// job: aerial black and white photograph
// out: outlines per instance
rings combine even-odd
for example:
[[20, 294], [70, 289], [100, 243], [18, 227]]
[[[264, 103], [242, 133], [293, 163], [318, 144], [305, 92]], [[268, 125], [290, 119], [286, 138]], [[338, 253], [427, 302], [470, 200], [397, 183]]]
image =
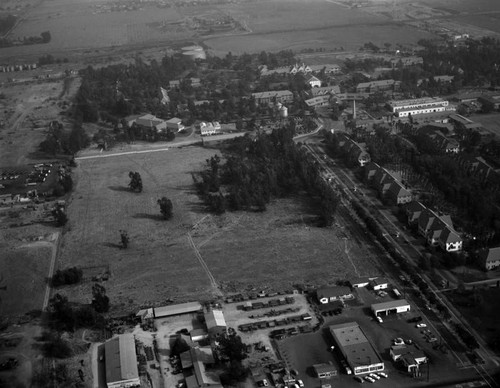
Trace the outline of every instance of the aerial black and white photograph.
[[362, 384], [383, 388], [500, 388], [500, 0], [0, 0], [0, 388], [355, 388]]

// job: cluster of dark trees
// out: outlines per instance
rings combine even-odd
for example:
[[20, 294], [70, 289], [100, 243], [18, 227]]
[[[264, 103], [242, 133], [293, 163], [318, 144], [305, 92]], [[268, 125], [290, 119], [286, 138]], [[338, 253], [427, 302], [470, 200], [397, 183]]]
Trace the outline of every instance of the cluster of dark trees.
[[70, 285], [79, 283], [82, 279], [83, 273], [82, 269], [77, 267], [72, 267], [62, 270], [57, 270], [53, 276], [51, 283], [53, 287], [57, 287], [65, 285]]
[[52, 210], [52, 214], [55, 220], [55, 224], [59, 227], [63, 226], [67, 223], [68, 219], [68, 218], [64, 209], [60, 207], [56, 207]]
[[173, 215], [173, 205], [171, 200], [166, 197], [163, 197], [157, 201], [160, 207], [160, 211], [162, 215], [165, 220], [171, 219]]
[[10, 39], [6, 38], [0, 38], [0, 48], [5, 47], [11, 47], [17, 45], [27, 45], [40, 44], [49, 43], [51, 40], [51, 35], [49, 31], [45, 31], [40, 34], [40, 36], [35, 36], [25, 37], [21, 40], [14, 41]]
[[10, 14], [3, 17], [0, 17], [0, 35], [3, 35], [9, 31], [16, 24], [17, 18], [17, 17], [11, 14]]
[[104, 287], [98, 285], [98, 289], [92, 288], [93, 296], [92, 305], [76, 305], [70, 302], [66, 296], [56, 293], [51, 299], [49, 303], [49, 324], [52, 329], [60, 332], [67, 331], [72, 332], [76, 329], [84, 327], [100, 329], [104, 328], [105, 324], [105, 320], [101, 313], [106, 312], [109, 308], [109, 298], [106, 296]]
[[49, 126], [48, 132], [45, 139], [40, 144], [40, 149], [41, 151], [54, 156], [58, 154], [73, 154], [86, 147], [90, 144], [90, 139], [81, 125], [81, 123], [75, 123], [73, 127], [69, 132], [64, 128], [63, 124], [57, 121], [52, 121]]
[[141, 176], [139, 172], [136, 172], [130, 171], [129, 174], [130, 181], [129, 186], [132, 191], [141, 193], [143, 188], [142, 180]]
[[198, 192], [212, 211], [219, 214], [228, 210], [265, 211], [267, 205], [271, 199], [289, 196], [305, 190], [310, 193], [312, 197], [318, 200], [321, 226], [331, 225], [338, 201], [337, 195], [323, 183], [319, 176], [317, 169], [307, 156], [292, 140], [294, 132], [293, 124], [273, 131], [271, 135], [260, 134], [255, 140], [248, 136], [233, 139], [225, 149], [226, 155], [226, 160], [224, 164], [217, 155], [207, 160], [206, 169], [198, 174], [193, 176]]
[[[224, 57], [216, 57], [208, 56], [202, 67], [194, 60], [182, 54], [167, 55], [159, 62], [154, 60], [147, 64], [138, 57], [133, 64], [114, 65], [96, 69], [89, 67], [81, 71], [82, 83], [77, 95], [74, 114], [85, 122], [94, 122], [100, 119], [115, 124], [128, 115], [149, 112], [161, 118], [176, 116], [189, 123], [196, 119], [227, 122], [252, 115], [258, 107], [248, 97], [253, 89], [253, 84], [258, 77], [258, 65], [267, 65], [271, 68], [295, 63], [294, 54], [290, 50], [277, 53], [244, 54], [236, 56], [229, 53]], [[170, 103], [161, 104], [160, 86], [167, 87], [170, 81], [182, 78], [180, 85], [169, 91]], [[288, 87], [303, 89], [304, 83], [301, 77], [291, 77]], [[189, 77], [201, 78], [201, 86], [194, 88]], [[194, 100], [207, 100], [207, 104], [195, 106]], [[257, 91], [268, 85], [257, 86]]]
[[38, 58], [38, 66], [41, 66], [55, 64], [67, 63], [69, 62], [68, 58], [56, 58], [52, 55], [51, 54], [47, 54]]

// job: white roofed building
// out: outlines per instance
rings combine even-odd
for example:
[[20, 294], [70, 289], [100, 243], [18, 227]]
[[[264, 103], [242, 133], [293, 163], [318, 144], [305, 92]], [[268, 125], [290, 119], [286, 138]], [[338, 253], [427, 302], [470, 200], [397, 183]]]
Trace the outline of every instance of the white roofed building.
[[227, 325], [222, 310], [212, 310], [205, 313], [205, 321], [210, 338], [215, 338], [226, 333], [227, 331]]

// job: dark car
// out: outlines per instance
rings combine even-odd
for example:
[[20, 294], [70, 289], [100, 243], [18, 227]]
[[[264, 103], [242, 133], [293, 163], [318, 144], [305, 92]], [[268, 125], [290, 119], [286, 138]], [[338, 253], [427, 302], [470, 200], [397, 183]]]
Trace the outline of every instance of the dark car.
[[359, 376], [354, 376], [354, 379], [360, 383], [364, 383], [364, 380]]

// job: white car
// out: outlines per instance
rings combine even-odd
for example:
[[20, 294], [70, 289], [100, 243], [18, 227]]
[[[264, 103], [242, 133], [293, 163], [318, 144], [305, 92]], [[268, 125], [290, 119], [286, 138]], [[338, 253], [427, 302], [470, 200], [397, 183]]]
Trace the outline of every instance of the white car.
[[371, 378], [373, 377], [368, 376], [364, 376], [364, 379], [369, 382], [374, 383], [375, 383], [375, 379]]
[[388, 378], [388, 375], [384, 372], [379, 372], [377, 373], [380, 377], [387, 378]]
[[428, 326], [424, 323], [420, 323], [415, 326], [418, 328], [425, 328]]
[[383, 323], [383, 319], [379, 316], [376, 316], [376, 318], [379, 323]]
[[401, 338], [395, 338], [393, 341], [394, 345], [398, 346], [399, 345], [403, 345], [405, 344], [403, 339]]
[[304, 388], [304, 384], [302, 380], [298, 379], [297, 382], [300, 388]]
[[379, 380], [380, 379], [380, 375], [379, 377], [378, 375], [374, 373], [370, 373], [369, 376], [370, 377], [376, 380]]

